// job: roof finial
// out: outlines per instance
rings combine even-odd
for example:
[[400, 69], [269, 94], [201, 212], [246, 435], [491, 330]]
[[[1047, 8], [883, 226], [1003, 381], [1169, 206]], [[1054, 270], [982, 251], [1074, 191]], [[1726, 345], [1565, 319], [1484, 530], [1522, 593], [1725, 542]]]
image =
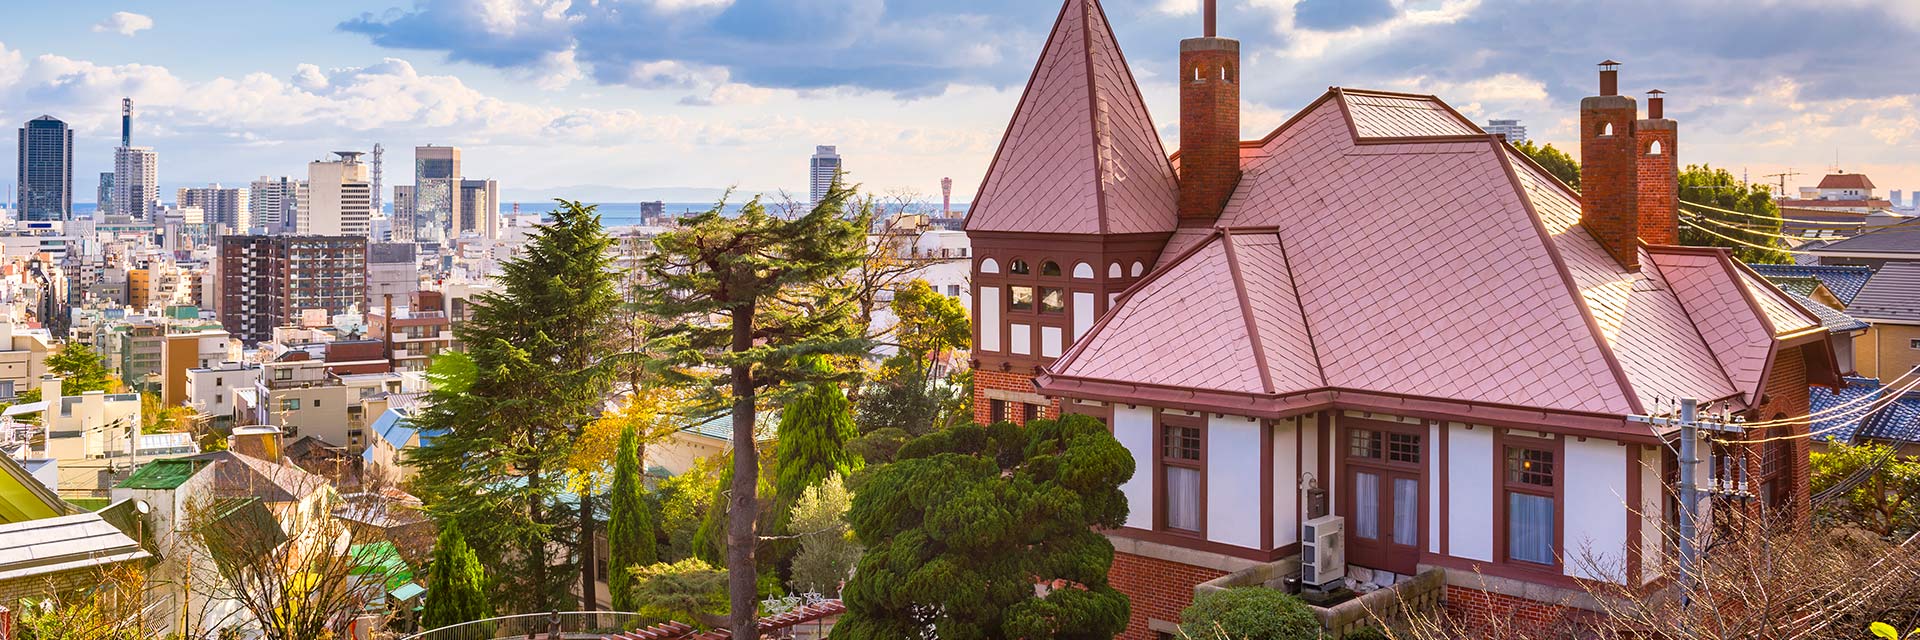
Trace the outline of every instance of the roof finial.
[[1210, 38], [1217, 37], [1217, 11], [1216, 0], [1203, 0], [1204, 7], [1203, 11], [1204, 19], [1204, 36]]

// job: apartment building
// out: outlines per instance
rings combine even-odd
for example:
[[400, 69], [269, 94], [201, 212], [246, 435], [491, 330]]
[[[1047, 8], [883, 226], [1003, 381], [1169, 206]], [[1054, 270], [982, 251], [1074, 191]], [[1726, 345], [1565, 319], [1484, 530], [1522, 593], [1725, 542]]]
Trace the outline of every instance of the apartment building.
[[305, 311], [319, 311], [328, 317], [345, 312], [365, 302], [367, 238], [361, 236], [229, 236], [221, 239], [218, 259], [219, 293], [218, 317], [225, 328], [248, 345], [272, 339], [273, 328], [293, 325]]

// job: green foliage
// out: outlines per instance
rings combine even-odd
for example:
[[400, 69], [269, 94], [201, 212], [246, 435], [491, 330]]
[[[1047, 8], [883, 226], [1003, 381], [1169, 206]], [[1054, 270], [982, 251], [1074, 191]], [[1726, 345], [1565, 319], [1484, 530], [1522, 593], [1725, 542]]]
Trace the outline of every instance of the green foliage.
[[[1870, 625], [1870, 631], [1876, 638], [1880, 638], [1886, 640], [1902, 640], [1902, 636], [1898, 630], [1893, 626], [1883, 622], [1875, 622]], [[1905, 637], [1909, 638], [1920, 638], [1920, 628], [1916, 628]]]
[[[962, 426], [920, 437], [902, 449], [898, 460], [875, 470], [861, 487], [846, 518], [866, 550], [843, 596], [849, 610], [832, 631], [835, 640], [892, 640], [909, 637], [1063, 639], [1111, 638], [1127, 625], [1128, 599], [1109, 584], [1106, 574], [1114, 556], [1112, 546], [1097, 530], [1122, 526], [1128, 506], [1118, 487], [1135, 472], [1132, 457], [1096, 419], [1075, 415], [1056, 420], [1038, 420], [1025, 425]], [[1035, 583], [1052, 586], [1045, 596], [1036, 597]]]
[[86, 343], [75, 341], [67, 341], [46, 358], [46, 366], [49, 372], [62, 378], [62, 395], [77, 396], [90, 391], [117, 392], [125, 386], [106, 366], [104, 356]]
[[726, 594], [727, 573], [697, 559], [688, 559], [674, 563], [659, 563], [630, 569], [634, 580], [632, 597], [638, 604], [639, 613], [655, 618], [678, 621], [697, 626], [711, 626], [714, 617], [725, 615], [728, 609]]
[[[1724, 247], [1731, 249], [1737, 260], [1754, 263], [1787, 264], [1792, 262], [1791, 255], [1780, 249], [1783, 243], [1775, 237], [1781, 235], [1782, 223], [1773, 195], [1766, 186], [1745, 183], [1726, 170], [1703, 165], [1690, 165], [1679, 173], [1679, 194], [1682, 201], [1738, 212], [1726, 213], [1682, 205], [1680, 236], [1682, 245]], [[1686, 218], [1698, 216], [1707, 220], [1695, 223], [1700, 229], [1690, 226]], [[1776, 248], [1767, 250], [1750, 244]]]
[[847, 526], [844, 518], [852, 503], [851, 493], [847, 490], [841, 476], [836, 475], [807, 490], [794, 507], [791, 518], [792, 531], [801, 536], [800, 549], [793, 559], [790, 584], [794, 593], [816, 592], [835, 597], [864, 551]]
[[1235, 640], [1318, 640], [1321, 636], [1321, 626], [1309, 607], [1296, 598], [1279, 590], [1260, 587], [1239, 587], [1197, 595], [1192, 604], [1181, 613], [1183, 635], [1196, 638], [1211, 637], [1216, 633]]
[[575, 599], [567, 590], [580, 555], [566, 549], [586, 536], [593, 520], [577, 516], [584, 501], [571, 499], [567, 459], [583, 428], [598, 416], [611, 382], [607, 361], [610, 327], [621, 300], [607, 250], [612, 244], [592, 207], [563, 201], [548, 225], [541, 226], [522, 256], [504, 263], [495, 290], [474, 297], [470, 319], [454, 328], [466, 354], [438, 358], [431, 373], [436, 382], [429, 405], [414, 418], [421, 431], [435, 435], [432, 445], [411, 451], [408, 456], [419, 472], [414, 485], [437, 521], [463, 527], [480, 559], [502, 585], [491, 592], [503, 610], [536, 611], [573, 608]]
[[971, 416], [964, 406], [963, 388], [933, 379], [919, 359], [896, 358], [891, 360], [870, 383], [862, 396], [855, 419], [860, 435], [852, 444], [853, 451], [876, 465], [893, 460], [901, 447], [914, 438], [947, 428]]
[[1343, 636], [1343, 640], [1390, 640], [1390, 636], [1387, 633], [1376, 627], [1362, 627], [1354, 631], [1348, 633]]
[[643, 474], [639, 458], [637, 436], [634, 426], [629, 425], [622, 432], [616, 459], [611, 492], [608, 530], [609, 564], [613, 569], [609, 582], [609, 591], [613, 607], [620, 611], [634, 611], [638, 604], [631, 596], [633, 577], [628, 568], [655, 564], [658, 560], [652, 514], [646, 500]]
[[810, 385], [796, 397], [790, 399], [782, 411], [776, 444], [775, 481], [774, 499], [768, 510], [773, 514], [771, 532], [783, 534], [793, 506], [807, 491], [834, 475], [846, 476], [864, 466], [861, 458], [849, 451], [848, 443], [859, 435], [854, 424], [850, 402], [837, 384], [825, 382]]
[[656, 493], [659, 502], [660, 530], [667, 543], [660, 555], [663, 561], [674, 562], [696, 556], [697, 533], [713, 505], [722, 467], [730, 467], [729, 458], [718, 458], [697, 460], [694, 467], [679, 475], [667, 479], [659, 484]]
[[194, 412], [183, 405], [167, 406], [163, 404], [160, 394], [152, 392], [141, 392], [141, 410], [142, 432], [147, 434], [192, 431]]
[[491, 610], [487, 601], [485, 572], [473, 550], [469, 547], [458, 526], [444, 526], [438, 538], [431, 563], [422, 619], [425, 628], [432, 629], [491, 617]]
[[924, 279], [914, 279], [896, 290], [890, 308], [898, 319], [895, 329], [895, 339], [904, 354], [923, 359], [965, 346], [971, 341], [971, 329], [967, 312], [958, 299], [939, 294]]
[[[1816, 515], [1821, 519], [1863, 528], [1887, 539], [1902, 539], [1920, 529], [1920, 457], [1896, 455], [1879, 466], [1869, 478], [1839, 499], [1821, 505]], [[1829, 444], [1826, 451], [1812, 452], [1812, 491], [1816, 493], [1824, 491], [1894, 453], [1890, 445], [1875, 443], [1856, 445], [1834, 442]]]
[[1530, 140], [1514, 146], [1549, 173], [1577, 191], [1581, 185], [1581, 168], [1577, 159], [1549, 144], [1540, 147]]

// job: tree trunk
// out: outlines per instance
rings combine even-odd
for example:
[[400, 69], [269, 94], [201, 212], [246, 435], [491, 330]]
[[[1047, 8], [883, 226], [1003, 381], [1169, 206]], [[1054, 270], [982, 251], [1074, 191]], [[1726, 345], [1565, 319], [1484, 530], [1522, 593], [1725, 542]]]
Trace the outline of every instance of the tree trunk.
[[[547, 541], [543, 538], [535, 538], [526, 551], [529, 575], [533, 582], [532, 593], [527, 594], [530, 602], [535, 604], [535, 609], [545, 609], [549, 607], [547, 577], [548, 568], [547, 557]], [[529, 492], [528, 503], [529, 521], [536, 525], [544, 524], [544, 517], [539, 495], [535, 492]], [[537, 465], [530, 469], [527, 477], [529, 487], [538, 487], [540, 480], [540, 473]]]
[[581, 547], [581, 571], [582, 611], [599, 611], [597, 603], [596, 575], [597, 565], [596, 559], [597, 547], [594, 535], [595, 525], [591, 486], [580, 494], [580, 526], [579, 543]]
[[[756, 537], [758, 458], [755, 439], [755, 394], [751, 364], [735, 363], [731, 370], [733, 446], [733, 471], [727, 556], [732, 640], [757, 640], [757, 568], [755, 559]], [[750, 303], [733, 311], [731, 351], [738, 353], [751, 349], [755, 307]]]

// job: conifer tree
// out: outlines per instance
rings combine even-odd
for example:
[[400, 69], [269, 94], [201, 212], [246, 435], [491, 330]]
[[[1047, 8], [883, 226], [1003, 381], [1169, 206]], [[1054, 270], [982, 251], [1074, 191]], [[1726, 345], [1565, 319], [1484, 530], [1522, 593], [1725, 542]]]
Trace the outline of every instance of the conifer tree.
[[837, 184], [812, 210], [791, 219], [770, 215], [757, 198], [747, 203], [736, 217], [724, 216], [720, 206], [682, 221], [682, 228], [655, 238], [655, 252], [644, 263], [650, 285], [639, 293], [645, 313], [670, 323], [652, 344], [660, 370], [670, 378], [701, 385], [714, 392], [710, 412], [731, 412], [734, 452], [730, 495], [727, 562], [734, 639], [756, 639], [757, 568], [755, 557], [759, 472], [754, 430], [758, 397], [763, 389], [790, 387], [824, 377], [800, 361], [805, 356], [862, 353], [868, 345], [861, 329], [851, 319], [856, 306], [849, 291], [827, 284], [857, 266], [863, 256], [867, 214], [844, 215], [850, 191]]
[[772, 529], [777, 533], [784, 533], [791, 518], [792, 508], [807, 490], [835, 475], [846, 477], [863, 466], [861, 458], [849, 449], [849, 443], [859, 436], [853, 420], [851, 405], [846, 395], [837, 384], [827, 382], [808, 385], [801, 393], [789, 400], [782, 410], [776, 442], [775, 487], [774, 502], [768, 507], [773, 516]]
[[484, 571], [477, 557], [467, 543], [458, 526], [445, 525], [438, 538], [429, 570], [430, 574], [422, 618], [425, 629], [433, 629], [492, 617], [487, 601]]
[[653, 521], [646, 502], [635, 427], [629, 425], [622, 433], [616, 459], [610, 499], [608, 534], [611, 574], [608, 585], [613, 606], [618, 611], [637, 611], [638, 604], [632, 597], [633, 575], [630, 568], [653, 565], [658, 559]]

